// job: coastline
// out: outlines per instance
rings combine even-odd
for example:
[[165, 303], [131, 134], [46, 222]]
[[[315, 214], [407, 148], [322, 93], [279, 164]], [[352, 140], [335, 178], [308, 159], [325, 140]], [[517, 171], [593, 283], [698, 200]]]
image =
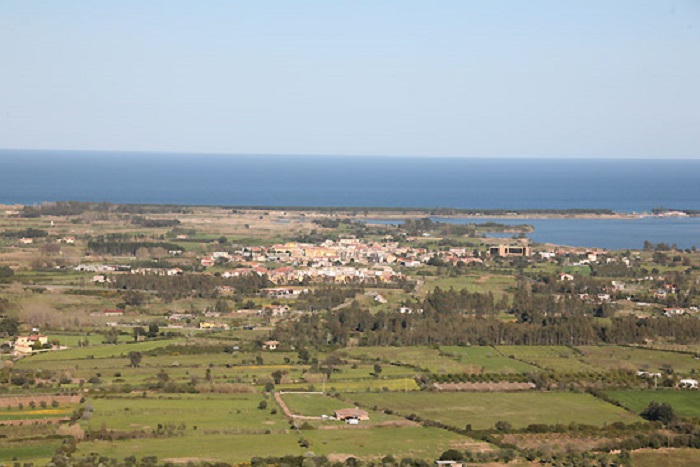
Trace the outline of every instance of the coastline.
[[[700, 213], [671, 209], [662, 213], [644, 212], [617, 212], [604, 208], [576, 209], [483, 209], [443, 208], [412, 208], [348, 206], [337, 207], [317, 206], [254, 206], [220, 205], [192, 205], [172, 203], [106, 203], [107, 205], [116, 206], [167, 207], [194, 209], [222, 209], [256, 213], [262, 211], [284, 216], [290, 213], [302, 213], [310, 217], [324, 218], [341, 216], [361, 219], [365, 221], [380, 218], [384, 220], [403, 220], [411, 218], [476, 219], [510, 219], [515, 220], [562, 219], [631, 220], [649, 218], [691, 218], [700, 217]], [[0, 203], [0, 209], [7, 215], [19, 215], [25, 207], [48, 205], [63, 203], [73, 203], [73, 201], [48, 201], [35, 204], [10, 204]], [[90, 205], [99, 202], [75, 202]]]

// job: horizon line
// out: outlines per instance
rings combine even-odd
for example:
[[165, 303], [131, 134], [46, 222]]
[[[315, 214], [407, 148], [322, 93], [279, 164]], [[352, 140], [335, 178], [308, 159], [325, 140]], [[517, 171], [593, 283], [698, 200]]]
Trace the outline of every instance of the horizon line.
[[147, 154], [160, 155], [213, 156], [233, 157], [248, 156], [277, 157], [348, 157], [371, 158], [400, 158], [423, 159], [478, 159], [482, 160], [497, 159], [523, 159], [574, 160], [700, 160], [700, 155], [694, 156], [616, 156], [594, 155], [585, 156], [575, 155], [570, 156], [564, 155], [493, 155], [489, 156], [469, 155], [420, 155], [378, 154], [323, 153], [272, 153], [238, 152], [194, 151], [175, 151], [147, 149], [143, 150], [131, 149], [83, 149], [29, 148], [14, 148], [0, 147], [0, 151], [38, 152], [106, 153], [136, 154], [140, 155]]

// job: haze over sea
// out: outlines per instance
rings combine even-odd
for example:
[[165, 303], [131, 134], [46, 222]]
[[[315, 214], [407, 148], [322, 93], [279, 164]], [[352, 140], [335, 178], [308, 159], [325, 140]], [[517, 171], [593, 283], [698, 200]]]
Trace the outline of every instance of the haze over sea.
[[[546, 209], [605, 208], [620, 212], [647, 212], [656, 207], [700, 210], [700, 160], [602, 159], [486, 159], [323, 156], [218, 155], [116, 152], [0, 150], [0, 204], [28, 204], [64, 200], [193, 205], [266, 206], [438, 207], [491, 209]], [[694, 218], [685, 220], [682, 228], [670, 221], [666, 224], [652, 223], [654, 228], [645, 239], [675, 243], [682, 247], [700, 244], [700, 220]], [[597, 241], [586, 245], [617, 248], [640, 248], [642, 243], [631, 239], [629, 243]], [[604, 237], [610, 238], [627, 235], [617, 229]], [[599, 221], [591, 230], [600, 232], [605, 224]], [[580, 224], [570, 226], [571, 231], [587, 230]], [[556, 242], [559, 238], [540, 239]]]

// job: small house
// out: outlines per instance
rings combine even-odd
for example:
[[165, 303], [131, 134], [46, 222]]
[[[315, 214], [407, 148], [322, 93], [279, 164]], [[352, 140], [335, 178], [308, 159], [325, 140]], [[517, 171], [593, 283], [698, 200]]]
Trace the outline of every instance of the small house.
[[679, 386], [684, 388], [693, 389], [697, 389], [699, 388], [699, 384], [698, 380], [692, 379], [681, 379], [679, 383]]
[[353, 419], [359, 421], [365, 421], [369, 420], [369, 416], [367, 411], [361, 409], [357, 408], [352, 408], [342, 409], [336, 410], [334, 414], [337, 420], [346, 421]]
[[263, 343], [263, 349], [272, 350], [276, 350], [278, 345], [279, 345], [279, 342], [275, 340], [269, 340], [264, 342]]

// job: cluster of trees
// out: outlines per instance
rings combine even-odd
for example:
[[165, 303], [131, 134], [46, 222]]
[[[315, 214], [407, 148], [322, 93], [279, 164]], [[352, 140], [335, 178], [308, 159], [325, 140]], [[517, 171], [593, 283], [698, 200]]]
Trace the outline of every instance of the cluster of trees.
[[151, 219], [139, 216], [135, 216], [137, 217], [132, 218], [132, 224], [142, 226], [148, 228], [158, 228], [173, 227], [179, 225], [180, 221], [177, 219]]
[[40, 238], [47, 237], [48, 233], [46, 230], [33, 228], [30, 227], [25, 229], [17, 230], [8, 230], [4, 231], [2, 235], [6, 238]]
[[[13, 269], [8, 266], [0, 266], [0, 282], [4, 282], [9, 280], [14, 276], [14, 272]], [[0, 307], [0, 311], [1, 313], [1, 309]]]
[[426, 297], [423, 301], [421, 307], [427, 315], [432, 315], [438, 313], [447, 314], [460, 313], [471, 313], [479, 315], [487, 314], [494, 314], [505, 311], [509, 309], [508, 298], [504, 295], [498, 302], [492, 292], [485, 293], [471, 292], [465, 289], [455, 290], [452, 288], [446, 290], [436, 287], [432, 292], [428, 293]]
[[362, 227], [365, 224], [346, 218], [322, 218], [313, 220], [312, 222], [317, 225], [324, 228], [335, 229], [342, 225], [352, 226], [358, 226]]
[[364, 289], [357, 286], [345, 287], [341, 287], [333, 285], [322, 285], [313, 290], [301, 293], [295, 303], [295, 308], [299, 310], [314, 311], [331, 309], [345, 302], [348, 298], [352, 298], [359, 294], [363, 293]]
[[78, 216], [88, 211], [139, 214], [189, 213], [192, 209], [181, 206], [171, 205], [148, 205], [126, 204], [116, 204], [105, 202], [58, 201], [60, 202], [48, 202], [40, 205], [28, 206], [24, 206], [20, 214], [21, 217], [30, 218], [35, 218], [43, 215], [50, 216]]
[[[0, 336], [9, 337], [18, 335], [19, 330], [19, 320], [13, 317], [4, 317], [0, 322]], [[9, 304], [6, 299], [0, 298], [0, 315]]]
[[222, 286], [234, 287], [238, 295], [251, 295], [258, 294], [261, 289], [272, 286], [272, 284], [267, 275], [259, 276], [255, 274], [246, 275], [227, 279], [214, 276], [194, 274], [171, 276], [124, 274], [114, 276], [110, 286], [117, 289], [126, 290], [138, 290], [155, 291], [160, 298], [166, 301], [190, 297], [209, 298], [216, 298], [218, 294], [217, 287]]
[[355, 302], [341, 309], [328, 311], [325, 315], [318, 314], [306, 315], [297, 320], [279, 323], [274, 332], [275, 338], [299, 346], [345, 346], [354, 338], [361, 345], [373, 346], [378, 345], [586, 345], [598, 343], [627, 344], [643, 343], [644, 339], [657, 337], [674, 338], [677, 343], [694, 343], [700, 341], [700, 321], [693, 318], [661, 318], [649, 320], [626, 317], [612, 318], [609, 323], [603, 323], [593, 317], [585, 316], [555, 317], [517, 322], [506, 322], [493, 318], [479, 318], [458, 313], [442, 312], [403, 314], [392, 312], [371, 313]]
[[167, 251], [176, 250], [183, 251], [182, 247], [176, 244], [167, 242], [130, 241], [92, 240], [88, 242], [88, 249], [91, 253], [95, 254], [119, 256], [136, 256], [138, 250], [143, 248], [150, 249], [162, 249]]
[[459, 383], [494, 382], [531, 382], [531, 377], [524, 374], [509, 374], [487, 373], [476, 373], [466, 373], [432, 374], [428, 377], [420, 378], [421, 386], [427, 387], [430, 382], [445, 383]]

